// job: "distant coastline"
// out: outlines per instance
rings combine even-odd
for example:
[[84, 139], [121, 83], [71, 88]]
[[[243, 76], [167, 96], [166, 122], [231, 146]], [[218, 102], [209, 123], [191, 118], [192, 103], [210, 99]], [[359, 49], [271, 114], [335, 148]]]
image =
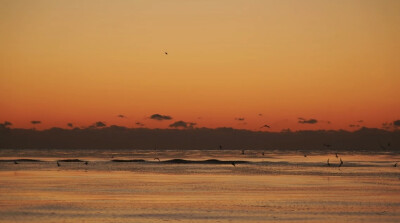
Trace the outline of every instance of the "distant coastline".
[[[109, 127], [101, 128], [70, 129], [54, 128], [45, 130], [0, 128], [0, 149], [155, 149], [159, 150], [168, 149], [220, 149], [220, 144], [222, 149], [245, 149], [280, 150], [302, 150], [373, 151], [400, 151], [400, 130], [390, 131], [373, 128], [365, 128], [352, 132], [341, 130], [296, 131], [274, 132], [259, 132], [226, 128], [211, 129], [207, 128], [180, 129], [163, 129], [129, 128], [114, 125]], [[328, 144], [332, 146], [328, 149], [324, 144]]]

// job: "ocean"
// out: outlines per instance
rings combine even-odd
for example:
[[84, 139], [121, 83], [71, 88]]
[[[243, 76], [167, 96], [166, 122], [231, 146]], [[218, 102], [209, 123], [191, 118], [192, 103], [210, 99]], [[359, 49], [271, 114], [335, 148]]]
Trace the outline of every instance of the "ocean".
[[[360, 152], [341, 152], [336, 156], [335, 152], [275, 151], [245, 150], [243, 155], [241, 150], [61, 150], [13, 150], [1, 149], [0, 154], [0, 222], [400, 222], [400, 167], [394, 167], [395, 162], [400, 161], [400, 154], [394, 153]], [[343, 163], [340, 167], [340, 159]]]

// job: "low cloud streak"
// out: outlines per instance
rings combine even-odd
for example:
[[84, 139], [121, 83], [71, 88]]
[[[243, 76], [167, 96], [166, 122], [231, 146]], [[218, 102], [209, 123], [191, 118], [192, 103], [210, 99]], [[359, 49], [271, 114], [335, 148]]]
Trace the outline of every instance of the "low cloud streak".
[[175, 122], [169, 125], [169, 127], [176, 128], [193, 128], [196, 123], [190, 122], [180, 121], [176, 121], [178, 122]]
[[311, 118], [313, 119], [310, 119], [298, 118], [298, 123], [303, 124], [314, 124], [318, 123], [318, 120]]
[[164, 120], [171, 120], [172, 118], [171, 116], [158, 114], [154, 114], [150, 116], [150, 119], [161, 121]]

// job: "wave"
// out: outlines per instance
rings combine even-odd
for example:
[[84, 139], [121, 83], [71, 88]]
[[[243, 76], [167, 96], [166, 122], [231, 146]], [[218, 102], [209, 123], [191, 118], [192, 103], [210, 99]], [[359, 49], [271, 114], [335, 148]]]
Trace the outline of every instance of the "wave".
[[78, 159], [64, 159], [60, 160], [56, 160], [59, 162], [85, 162], [85, 161]]
[[[306, 167], [325, 167], [329, 168], [339, 167], [339, 164], [332, 164], [329, 166], [324, 162], [295, 162], [279, 161], [275, 162], [267, 161], [259, 161], [231, 160], [221, 160], [215, 159], [199, 160], [195, 160], [181, 159], [177, 158], [177, 159], [160, 160], [156, 159], [155, 160], [135, 159], [114, 159], [107, 161], [90, 161], [93, 162], [111, 162], [130, 163], [165, 164], [212, 164], [216, 165], [223, 164], [243, 164], [261, 166], [283, 166]], [[348, 161], [343, 164], [342, 168], [351, 167], [393, 167], [395, 161], [373, 161], [375, 162], [367, 161]], [[44, 163], [51, 162], [61, 162], [78, 163], [87, 162], [89, 161], [78, 159], [62, 159], [53, 161], [34, 159], [0, 159], [0, 162], [4, 163], [9, 162], [40, 162]]]
[[216, 159], [200, 160], [194, 160], [176, 159], [172, 159], [170, 160], [161, 161], [159, 162], [165, 163], [169, 163], [186, 164], [191, 164], [189, 163], [198, 164], [230, 164], [234, 163], [237, 164], [242, 163], [240, 164], [247, 163], [252, 163], [248, 161], [224, 161]]
[[42, 162], [44, 161], [33, 159], [15, 159], [11, 160], [0, 160], [0, 162]]
[[143, 159], [139, 159], [127, 160], [114, 159], [110, 161], [115, 162], [145, 162], [147, 161]]

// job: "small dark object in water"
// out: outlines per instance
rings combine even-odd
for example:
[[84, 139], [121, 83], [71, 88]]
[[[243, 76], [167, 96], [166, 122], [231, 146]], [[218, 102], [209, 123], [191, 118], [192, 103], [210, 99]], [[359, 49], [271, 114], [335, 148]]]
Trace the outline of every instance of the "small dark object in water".
[[330, 166], [329, 159], [327, 161], [327, 165]]
[[14, 161], [14, 164], [18, 164], [18, 162], [16, 161]]
[[397, 167], [397, 162], [392, 166]]
[[235, 162], [230, 163], [235, 167], [236, 167]]
[[304, 157], [307, 157], [307, 154], [304, 154]]
[[263, 157], [265, 154], [263, 151], [262, 153]]
[[88, 161], [85, 161], [85, 165], [88, 165]]
[[340, 168], [343, 164], [343, 162], [341, 158], [340, 157], [340, 162], [339, 166]]
[[242, 153], [240, 154], [244, 155], [245, 154], [245, 150], [242, 150]]
[[57, 160], [57, 165], [59, 168], [60, 165], [58, 161]]
[[336, 158], [338, 158], [338, 153], [335, 153]]

